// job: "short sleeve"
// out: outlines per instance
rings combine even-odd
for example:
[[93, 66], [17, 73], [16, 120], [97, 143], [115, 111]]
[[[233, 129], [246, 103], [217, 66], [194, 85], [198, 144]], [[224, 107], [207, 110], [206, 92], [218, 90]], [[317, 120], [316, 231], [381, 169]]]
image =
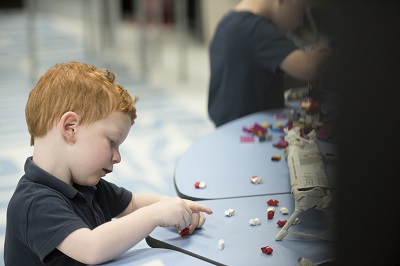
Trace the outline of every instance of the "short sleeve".
[[96, 193], [96, 199], [101, 207], [105, 215], [107, 220], [114, 218], [126, 209], [131, 201], [132, 197], [132, 193], [124, 188], [116, 185], [103, 179], [101, 179], [97, 186], [98, 191]]
[[29, 207], [26, 213], [26, 218], [23, 222], [24, 224], [25, 232], [27, 244], [36, 253], [37, 253], [42, 261], [50, 253], [71, 233], [76, 230], [82, 228], [89, 228], [80, 217], [75, 213], [73, 208], [70, 203], [56, 193], [47, 195], [40, 194], [35, 197]]
[[253, 44], [254, 58], [256, 62], [266, 69], [272, 73], [274, 73], [284, 59], [292, 52], [298, 48], [293, 42], [289, 39], [278, 29], [274, 23], [268, 19], [265, 22], [265, 18], [259, 18], [256, 23], [253, 33], [252, 38], [254, 38]]

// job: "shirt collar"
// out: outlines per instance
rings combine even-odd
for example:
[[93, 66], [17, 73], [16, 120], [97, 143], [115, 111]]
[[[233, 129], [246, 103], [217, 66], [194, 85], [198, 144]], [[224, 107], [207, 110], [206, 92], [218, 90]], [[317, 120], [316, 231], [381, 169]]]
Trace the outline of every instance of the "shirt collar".
[[46, 186], [55, 190], [61, 193], [67, 197], [72, 199], [80, 192], [76, 188], [64, 182], [42, 169], [33, 162], [32, 156], [27, 158], [25, 163], [24, 170], [27, 178], [33, 182]]

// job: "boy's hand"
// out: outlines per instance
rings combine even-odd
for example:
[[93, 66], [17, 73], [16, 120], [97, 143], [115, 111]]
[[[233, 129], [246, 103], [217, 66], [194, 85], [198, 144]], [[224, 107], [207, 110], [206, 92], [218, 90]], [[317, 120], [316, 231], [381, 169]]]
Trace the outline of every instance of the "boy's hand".
[[[205, 222], [206, 221], [206, 217], [204, 216], [203, 212], [205, 212], [210, 215], [214, 212], [211, 209], [204, 205], [190, 200], [185, 200], [184, 198], [184, 200], [192, 211], [192, 218], [189, 226], [187, 227], [189, 230], [188, 234], [192, 234], [193, 231], [197, 228], [201, 228]], [[178, 233], [182, 232], [178, 229]]]
[[159, 221], [158, 225], [162, 227], [176, 226], [179, 232], [180, 231], [191, 225], [191, 228], [189, 228], [189, 233], [193, 232], [196, 227], [201, 227], [205, 221], [205, 217], [199, 212], [205, 212], [212, 215], [212, 210], [204, 205], [195, 202], [184, 200], [178, 197], [174, 197], [160, 201], [152, 205], [153, 207], [157, 207], [156, 213]]

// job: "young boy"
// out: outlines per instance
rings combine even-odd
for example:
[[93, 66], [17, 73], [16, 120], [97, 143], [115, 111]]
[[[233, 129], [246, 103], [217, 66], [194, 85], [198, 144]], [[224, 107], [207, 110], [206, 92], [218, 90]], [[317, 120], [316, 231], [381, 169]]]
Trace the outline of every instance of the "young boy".
[[286, 35], [302, 23], [305, 10], [311, 6], [311, 0], [241, 0], [232, 11], [228, 12], [219, 23], [209, 48], [210, 64], [210, 75], [208, 106], [209, 116], [217, 127], [237, 118], [260, 111], [284, 107], [284, 73], [297, 80], [306, 81], [315, 79], [322, 70], [331, 49], [327, 46], [320, 44], [314, 45], [310, 52], [297, 47]]
[[103, 179], [105, 175], [111, 173], [115, 164], [121, 161], [119, 147], [127, 136], [136, 117], [135, 104], [139, 98], [132, 98], [126, 89], [115, 81], [115, 75], [107, 69], [99, 69], [90, 65], [73, 61], [53, 66], [43, 75], [30, 93], [26, 106], [26, 120], [34, 149], [32, 157], [27, 158], [24, 169], [25, 173], [20, 180], [8, 206], [4, 255], [5, 265], [79, 265], [103, 263], [117, 257], [128, 250], [146, 237], [158, 226], [164, 227], [175, 226], [179, 232], [189, 226], [189, 234], [204, 224], [205, 218], [202, 212], [212, 215], [212, 210], [202, 204], [178, 198], [146, 193], [134, 194]]

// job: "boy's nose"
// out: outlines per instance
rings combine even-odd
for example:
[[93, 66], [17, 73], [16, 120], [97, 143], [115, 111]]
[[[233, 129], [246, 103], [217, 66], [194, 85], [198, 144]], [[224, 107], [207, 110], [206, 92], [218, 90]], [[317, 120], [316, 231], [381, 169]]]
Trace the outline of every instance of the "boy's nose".
[[121, 162], [121, 156], [119, 151], [115, 151], [113, 154], [112, 160], [113, 164], [116, 164]]

